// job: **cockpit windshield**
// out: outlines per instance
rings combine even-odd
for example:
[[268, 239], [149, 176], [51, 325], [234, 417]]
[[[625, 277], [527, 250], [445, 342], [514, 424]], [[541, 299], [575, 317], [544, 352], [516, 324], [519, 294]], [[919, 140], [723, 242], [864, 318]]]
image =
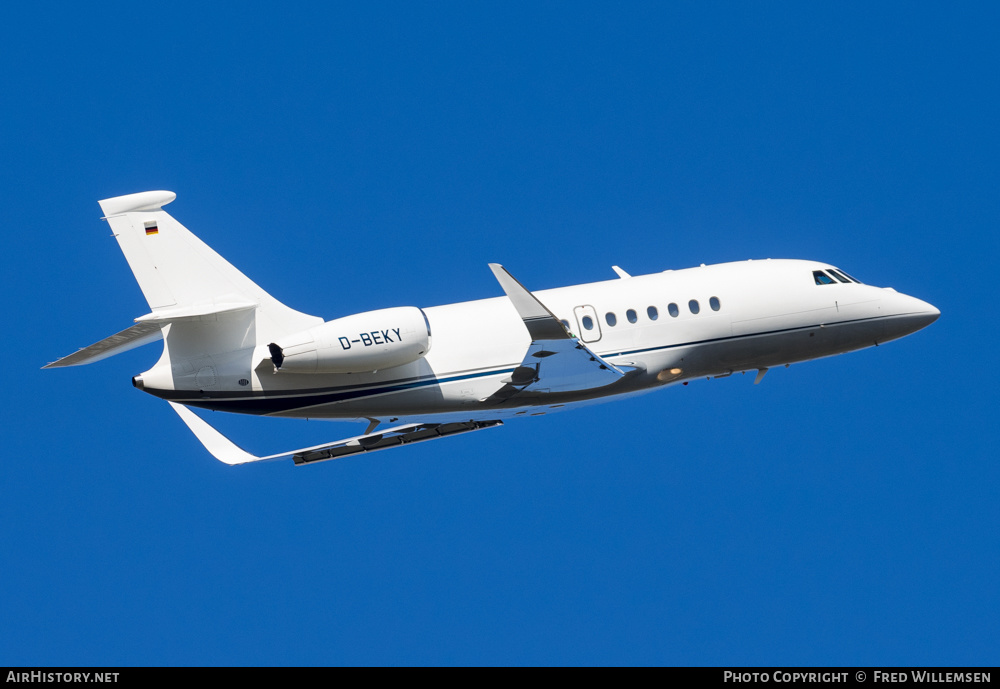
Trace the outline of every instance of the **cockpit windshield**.
[[825, 270], [817, 270], [813, 271], [814, 281], [816, 285], [825, 285], [841, 283], [852, 283], [863, 284], [858, 280], [838, 269], [834, 268], [830, 268]]

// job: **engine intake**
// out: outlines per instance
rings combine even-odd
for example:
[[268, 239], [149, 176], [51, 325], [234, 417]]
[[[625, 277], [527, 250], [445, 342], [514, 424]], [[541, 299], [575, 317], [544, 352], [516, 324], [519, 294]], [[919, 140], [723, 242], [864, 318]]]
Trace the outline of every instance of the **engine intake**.
[[431, 335], [429, 323], [423, 311], [415, 307], [398, 307], [362, 313], [330, 321], [316, 327], [279, 339], [268, 346], [275, 372], [306, 373], [363, 373], [407, 364], [424, 357], [431, 348]]

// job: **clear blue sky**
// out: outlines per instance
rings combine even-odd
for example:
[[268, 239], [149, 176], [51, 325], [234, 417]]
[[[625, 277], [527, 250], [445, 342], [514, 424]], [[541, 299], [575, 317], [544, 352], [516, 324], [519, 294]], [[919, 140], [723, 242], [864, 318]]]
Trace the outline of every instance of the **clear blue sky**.
[[[185, 3], [9, 5], [0, 24], [0, 154], [4, 293], [4, 446], [0, 468], [0, 663], [21, 665], [518, 663], [623, 664], [998, 664], [1000, 629], [1000, 525], [997, 414], [1000, 14], [995, 3], [750, 3], [399, 3], [362, 6]], [[293, 307], [328, 318], [396, 305], [426, 306], [502, 294], [486, 263], [499, 260], [534, 289], [612, 278], [613, 263], [635, 274], [745, 258], [788, 257], [830, 261], [860, 278], [928, 300], [944, 313], [928, 330], [879, 348], [774, 371], [757, 387], [748, 375], [703, 382], [402, 450], [301, 468], [285, 463], [229, 468], [210, 458], [164, 402], [132, 389], [129, 379], [156, 361], [158, 344], [83, 368], [43, 371], [38, 367], [128, 326], [147, 306], [101, 216], [97, 199], [149, 189], [177, 191], [171, 213], [270, 292]], [[355, 434], [356, 424], [282, 421], [211, 414], [209, 419], [251, 452], [270, 452]]]

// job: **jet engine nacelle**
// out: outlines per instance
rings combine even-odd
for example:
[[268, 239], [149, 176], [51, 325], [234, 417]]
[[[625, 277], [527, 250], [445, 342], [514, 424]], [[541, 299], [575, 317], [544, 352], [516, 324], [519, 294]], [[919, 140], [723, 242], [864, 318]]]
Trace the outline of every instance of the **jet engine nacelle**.
[[299, 373], [364, 373], [410, 363], [424, 357], [432, 346], [429, 322], [421, 309], [414, 307], [398, 307], [367, 312], [336, 319], [280, 339], [268, 345], [275, 371]]

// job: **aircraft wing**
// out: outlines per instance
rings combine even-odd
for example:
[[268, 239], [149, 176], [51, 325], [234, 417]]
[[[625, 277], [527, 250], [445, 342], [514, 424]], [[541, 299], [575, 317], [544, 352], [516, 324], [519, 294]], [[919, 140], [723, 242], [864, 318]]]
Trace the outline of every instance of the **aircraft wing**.
[[475, 420], [441, 423], [414, 423], [364, 435], [291, 451], [260, 457], [251, 454], [240, 448], [188, 408], [170, 401], [171, 406], [210, 453], [224, 463], [232, 465], [291, 457], [296, 465], [309, 464], [364, 452], [371, 452], [449, 436], [503, 425], [501, 420]]
[[603, 359], [578, 338], [569, 333], [560, 321], [528, 290], [500, 264], [490, 264], [491, 269], [522, 319], [532, 340], [524, 359], [505, 382], [504, 386], [490, 398], [497, 403], [524, 392], [539, 393], [568, 392], [600, 388], [614, 383], [626, 376], [626, 371]]

